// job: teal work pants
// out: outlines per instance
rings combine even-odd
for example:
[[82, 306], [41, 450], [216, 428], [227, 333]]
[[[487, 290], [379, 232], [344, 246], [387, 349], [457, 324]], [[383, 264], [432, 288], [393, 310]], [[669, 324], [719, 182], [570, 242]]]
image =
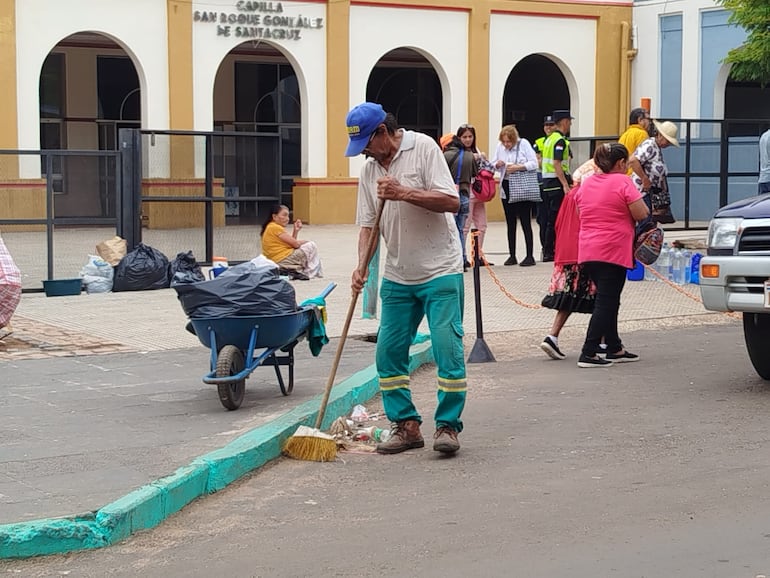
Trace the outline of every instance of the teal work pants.
[[435, 414], [436, 428], [447, 426], [458, 432], [462, 431], [461, 415], [465, 403], [467, 387], [462, 337], [463, 333], [464, 286], [462, 274], [449, 274], [418, 285], [403, 285], [384, 279], [381, 286], [382, 312], [376, 350], [376, 362], [384, 408], [389, 421], [417, 420], [423, 422], [412, 401], [410, 387], [409, 362], [409, 350], [423, 317], [427, 317], [438, 378], [438, 403]]

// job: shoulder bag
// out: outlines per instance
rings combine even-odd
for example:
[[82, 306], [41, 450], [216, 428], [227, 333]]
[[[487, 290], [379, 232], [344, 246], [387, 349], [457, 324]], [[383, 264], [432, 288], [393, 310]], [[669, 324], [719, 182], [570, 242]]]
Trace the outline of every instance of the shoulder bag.
[[[517, 171], [513, 172], [508, 175], [509, 188], [508, 203], [525, 202], [523, 201], [541, 202], [540, 190], [536, 170], [525, 170], [523, 171]], [[519, 152], [520, 140], [516, 147], [516, 160], [515, 164], [519, 164]]]
[[663, 224], [674, 224], [676, 220], [671, 210], [671, 200], [666, 177], [663, 177], [661, 183], [662, 187], [651, 186], [649, 192], [652, 208], [652, 217], [653, 221]]
[[655, 226], [652, 222], [648, 221], [646, 226], [641, 226], [641, 232], [638, 232], [634, 243], [634, 258], [645, 265], [650, 265], [654, 264], [660, 254], [664, 238], [664, 234], [663, 230]]

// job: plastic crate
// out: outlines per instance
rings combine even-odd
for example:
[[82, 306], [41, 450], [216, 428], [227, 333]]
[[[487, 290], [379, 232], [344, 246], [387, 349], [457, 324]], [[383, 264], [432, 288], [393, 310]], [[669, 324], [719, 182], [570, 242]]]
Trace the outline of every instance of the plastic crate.
[[72, 279], [44, 280], [43, 285], [46, 296], [57, 296], [80, 295], [82, 288], [82, 278], [74, 278]]
[[627, 279], [630, 281], [640, 281], [644, 280], [644, 265], [636, 259], [635, 262], [635, 268], [627, 270]]

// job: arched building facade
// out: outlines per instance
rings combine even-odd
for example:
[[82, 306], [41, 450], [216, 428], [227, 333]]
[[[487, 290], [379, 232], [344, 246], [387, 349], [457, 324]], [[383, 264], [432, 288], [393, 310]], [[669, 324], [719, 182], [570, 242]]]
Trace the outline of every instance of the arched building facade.
[[[625, 0], [572, 1], [528, 0], [312, 0], [272, 2], [237, 0], [136, 0], [118, 3], [99, 0], [0, 0], [0, 48], [5, 56], [0, 64], [4, 82], [0, 89], [0, 148], [37, 150], [43, 148], [116, 150], [118, 129], [137, 126], [147, 131], [243, 131], [271, 136], [256, 144], [238, 144], [220, 154], [222, 163], [241, 167], [237, 181], [217, 183], [259, 198], [290, 204], [296, 216], [314, 224], [354, 222], [356, 179], [363, 159], [343, 157], [347, 138], [344, 121], [348, 109], [367, 99], [379, 99], [398, 116], [402, 125], [438, 136], [468, 122], [475, 125], [481, 149], [493, 151], [501, 125], [514, 121], [526, 138], [538, 138], [542, 117], [555, 108], [570, 108], [575, 118], [572, 136], [617, 135], [623, 128], [631, 100], [629, 45], [633, 2]], [[144, 187], [153, 194], [202, 194], [203, 165], [200, 141], [157, 138], [143, 170]], [[98, 167], [83, 166], [81, 172], [71, 170], [58, 186], [57, 212], [110, 217], [112, 209], [97, 191], [110, 175]], [[37, 157], [0, 158], [0, 201], [11, 217], [28, 214], [29, 190], [40, 186], [41, 166]], [[232, 216], [255, 220], [265, 209], [259, 200]], [[151, 222], [149, 226], [185, 226], [170, 217]], [[492, 218], [502, 218], [499, 206], [491, 207]]]

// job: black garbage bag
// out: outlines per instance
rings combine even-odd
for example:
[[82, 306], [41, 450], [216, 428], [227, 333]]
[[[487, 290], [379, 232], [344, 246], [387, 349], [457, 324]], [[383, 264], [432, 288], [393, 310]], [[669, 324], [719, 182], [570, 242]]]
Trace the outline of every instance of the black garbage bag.
[[194, 256], [192, 251], [185, 252], [181, 252], [177, 254], [176, 258], [169, 263], [169, 269], [168, 277], [171, 284], [180, 283], [190, 283], [204, 281], [205, 277], [202, 272], [201, 268]]
[[214, 279], [193, 283], [177, 283], [172, 286], [176, 291], [180, 302], [187, 316], [191, 318], [212, 318], [258, 316], [292, 313], [297, 310], [295, 290], [289, 282], [279, 276], [278, 268], [273, 264], [256, 264], [252, 261], [231, 267]]
[[169, 263], [167, 257], [161, 252], [140, 242], [133, 250], [123, 257], [115, 268], [113, 284], [113, 291], [134, 291], [159, 289], [169, 287]]

